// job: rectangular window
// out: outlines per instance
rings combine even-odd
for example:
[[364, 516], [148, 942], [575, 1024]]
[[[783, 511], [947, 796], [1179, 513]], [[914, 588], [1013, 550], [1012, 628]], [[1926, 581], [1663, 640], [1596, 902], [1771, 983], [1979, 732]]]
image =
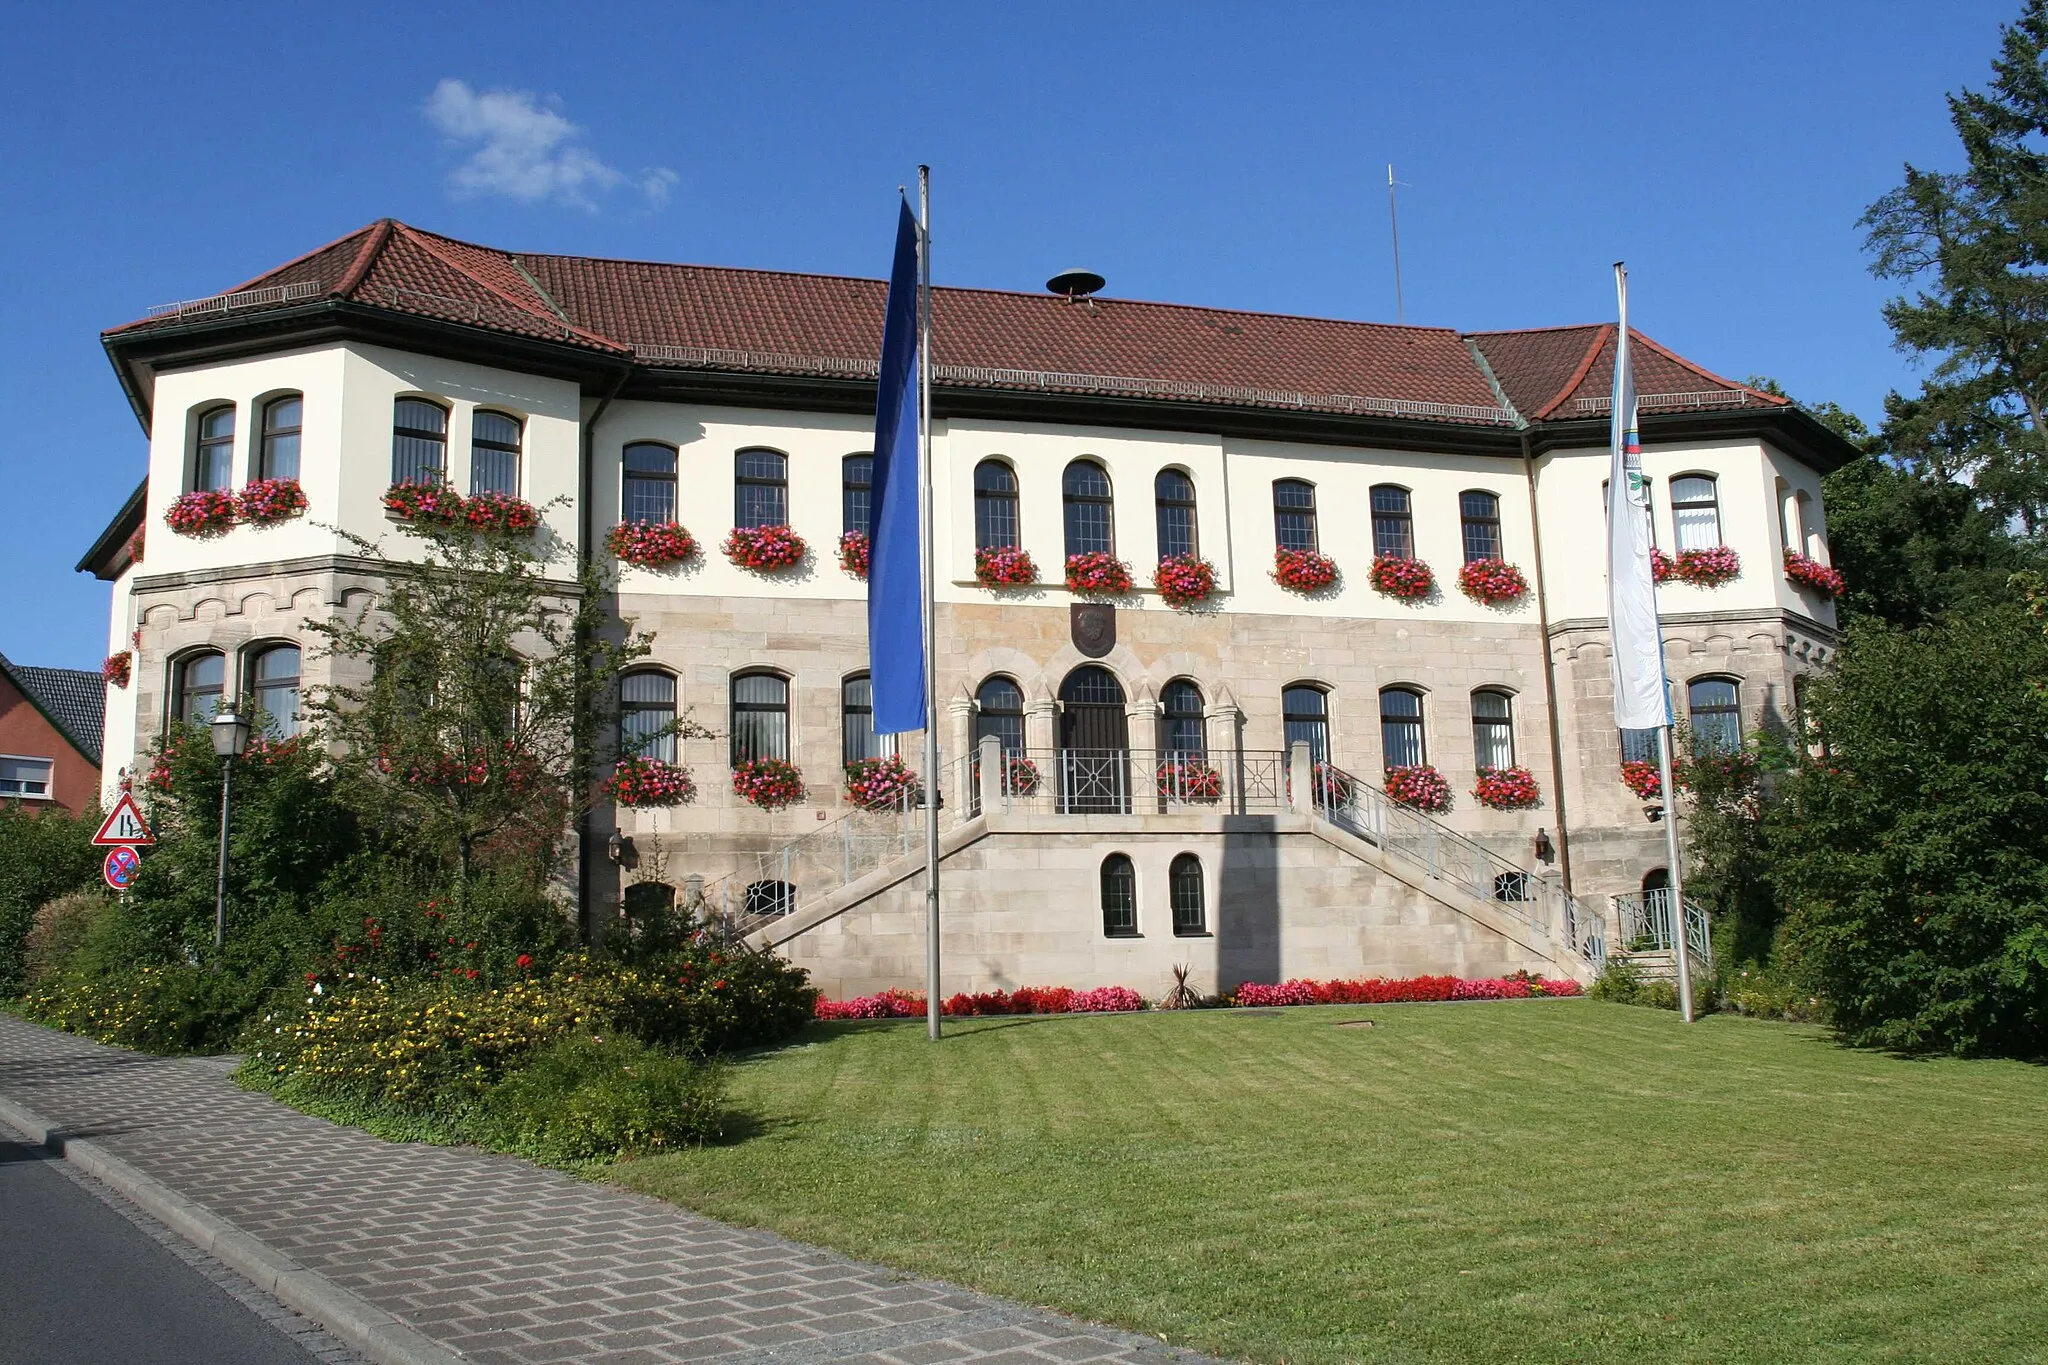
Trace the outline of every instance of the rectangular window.
[[1619, 732], [1621, 737], [1621, 755], [1623, 763], [1639, 761], [1654, 763], [1660, 762], [1660, 731], [1656, 729], [1642, 729], [1634, 730], [1624, 729]]
[[1460, 494], [1462, 533], [1465, 562], [1470, 563], [1486, 560], [1500, 560], [1504, 558], [1498, 496], [1487, 492], [1471, 491]]
[[0, 796], [21, 798], [50, 799], [54, 761], [50, 759], [19, 757], [0, 757]]
[[1413, 558], [1413, 533], [1410, 495], [1407, 490], [1392, 486], [1375, 486], [1370, 492], [1375, 555], [1379, 557], [1407, 559]]
[[847, 456], [843, 461], [842, 531], [870, 534], [873, 469], [873, 457], [866, 455]]

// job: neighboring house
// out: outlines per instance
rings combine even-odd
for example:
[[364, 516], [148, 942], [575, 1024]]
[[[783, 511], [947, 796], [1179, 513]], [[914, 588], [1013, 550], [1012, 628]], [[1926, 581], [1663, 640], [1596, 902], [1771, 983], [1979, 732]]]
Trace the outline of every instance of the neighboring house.
[[[1179, 961], [1208, 989], [1245, 979], [1505, 968], [1584, 972], [1612, 896], [1657, 884], [1664, 842], [1621, 770], [1654, 748], [1611, 725], [1603, 535], [1613, 325], [1476, 333], [1051, 294], [934, 290], [933, 464], [940, 736], [947, 823], [947, 954], [957, 986], [1121, 982], [1162, 991]], [[580, 885], [585, 925], [696, 884], [840, 993], [919, 979], [923, 950], [914, 840], [846, 817], [842, 764], [896, 749], [870, 725], [864, 581], [837, 562], [841, 535], [869, 529], [873, 408], [885, 285], [874, 280], [506, 252], [382, 220], [217, 296], [162, 307], [102, 338], [151, 446], [147, 481], [81, 565], [115, 584], [109, 649], [134, 649], [132, 681], [108, 722], [107, 784], [175, 717], [202, 720], [224, 698], [250, 697], [279, 717], [328, 675], [304, 622], [375, 598], [376, 570], [343, 536], [391, 537], [386, 487], [421, 478], [526, 499], [562, 543], [597, 558], [621, 523], [683, 523], [703, 549], [680, 567], [622, 567], [616, 609], [657, 634], [653, 654], [623, 686], [620, 748], [693, 766], [700, 796], [673, 810], [603, 809], [583, 833]], [[1792, 714], [1794, 684], [1835, 649], [1833, 602], [1782, 570], [1787, 553], [1828, 561], [1819, 480], [1857, 452], [1794, 405], [1722, 378], [1637, 334], [1635, 348], [1656, 544], [1707, 553], [1733, 581], [1660, 588], [1677, 714], [1724, 743]], [[305, 515], [181, 536], [165, 520], [176, 499], [296, 479]], [[759, 757], [794, 762], [809, 794], [789, 809], [759, 810], [731, 789], [728, 766]], [[811, 547], [793, 571], [749, 572], [719, 553], [728, 532], [783, 524]], [[1433, 821], [1378, 801], [1390, 771], [1426, 765], [1447, 778], [1454, 806]], [[1153, 565], [1174, 554], [1208, 560], [1217, 590], [1198, 610], [1173, 610], [1153, 587]], [[1067, 558], [1090, 553], [1127, 560], [1136, 583], [1105, 607], [1065, 588]], [[1541, 804], [1490, 810], [1472, 796], [1481, 769], [1526, 768]], [[1517, 565], [1528, 590], [1490, 605], [1459, 591], [1466, 564]], [[991, 590], [977, 579], [979, 553], [1022, 550], [1037, 561], [1036, 585]], [[1375, 587], [1375, 559], [1433, 567], [1436, 588], [1411, 600]], [[1278, 571], [1294, 551], [1329, 555], [1340, 575], [1322, 587]], [[641, 739], [686, 710], [719, 736], [675, 744]], [[986, 742], [1014, 781], [977, 769]]]
[[16, 799], [31, 803], [48, 803], [78, 814], [99, 800], [104, 684], [101, 674], [90, 671], [17, 665], [0, 654], [0, 799]]

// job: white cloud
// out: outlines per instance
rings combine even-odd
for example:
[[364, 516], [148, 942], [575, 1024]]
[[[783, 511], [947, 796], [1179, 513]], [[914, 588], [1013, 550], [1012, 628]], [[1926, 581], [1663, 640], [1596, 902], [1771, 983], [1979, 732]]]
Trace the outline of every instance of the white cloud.
[[435, 88], [424, 107], [427, 119], [455, 144], [473, 148], [467, 159], [450, 174], [450, 186], [459, 197], [498, 195], [527, 203], [549, 202], [596, 211], [598, 197], [630, 184], [654, 208], [664, 205], [679, 177], [668, 168], [649, 168], [632, 177], [605, 162], [581, 142], [583, 131], [554, 107], [544, 107], [533, 92], [513, 90], [476, 91], [461, 79], [445, 78]]

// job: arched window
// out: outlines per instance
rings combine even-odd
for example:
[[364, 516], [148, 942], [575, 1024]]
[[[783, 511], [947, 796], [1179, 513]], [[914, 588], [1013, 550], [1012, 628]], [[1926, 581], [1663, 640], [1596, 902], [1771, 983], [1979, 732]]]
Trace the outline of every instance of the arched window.
[[1025, 745], [1023, 694], [1015, 682], [1003, 676], [992, 676], [982, 683], [977, 693], [977, 708], [975, 731], [976, 746], [984, 736], [992, 736], [998, 739], [1006, 753], [1015, 754], [1023, 752]]
[[1460, 505], [1464, 558], [1467, 563], [1483, 560], [1501, 560], [1504, 556], [1498, 496], [1488, 491], [1473, 490], [1460, 493]]
[[1104, 931], [1107, 937], [1132, 937], [1138, 934], [1136, 903], [1135, 871], [1131, 858], [1119, 852], [1106, 856], [1100, 867], [1100, 886]]
[[254, 702], [266, 720], [266, 732], [276, 738], [289, 738], [300, 733], [301, 663], [301, 650], [296, 646], [287, 644], [267, 647], [255, 656], [252, 669]]
[[749, 884], [745, 890], [744, 913], [747, 917], [767, 916], [782, 917], [792, 913], [796, 906], [797, 890], [793, 883], [776, 880], [764, 880]]
[[1276, 545], [1280, 550], [1313, 551], [1319, 547], [1314, 485], [1302, 480], [1282, 479], [1274, 482], [1272, 487]]
[[448, 413], [439, 404], [419, 398], [399, 398], [394, 402], [392, 483], [440, 483], [446, 480], [447, 461], [446, 456]]
[[626, 673], [620, 680], [620, 701], [618, 750], [621, 756], [634, 756], [672, 763], [676, 761], [676, 737], [671, 728], [677, 715], [677, 694], [675, 677], [653, 669]]
[[622, 521], [645, 523], [667, 523], [676, 520], [678, 452], [672, 447], [650, 441], [625, 445], [623, 452]]
[[1389, 687], [1380, 691], [1383, 761], [1387, 768], [1422, 765], [1427, 761], [1423, 717], [1423, 702], [1420, 692], [1404, 687]]
[[290, 394], [271, 399], [264, 407], [258, 477], [266, 479], [286, 478], [297, 479], [300, 475], [300, 459], [303, 401], [300, 394]]
[[1669, 946], [1670, 926], [1667, 919], [1669, 899], [1669, 873], [1666, 867], [1656, 867], [1647, 872], [1640, 882], [1642, 905], [1652, 916], [1652, 934], [1661, 929], [1659, 947]]
[[196, 491], [228, 489], [233, 486], [235, 409], [231, 406], [219, 406], [206, 411], [198, 418], [197, 443], [190, 487]]
[[787, 680], [776, 674], [752, 673], [735, 676], [732, 681], [730, 726], [731, 760], [735, 764], [748, 759], [790, 759], [789, 692]]
[[1511, 696], [1494, 688], [1472, 692], [1471, 700], [1475, 758], [1475, 766], [1479, 769], [1502, 769], [1514, 766], [1514, 753]]
[[1329, 755], [1329, 733], [1326, 692], [1321, 688], [1310, 684], [1297, 684], [1283, 690], [1283, 723], [1285, 744], [1290, 753], [1295, 742], [1307, 742], [1312, 761], [1325, 762]]
[[1671, 479], [1669, 487], [1677, 551], [1712, 549], [1723, 543], [1719, 518], [1716, 480], [1710, 475], [1690, 474]]
[[1732, 754], [1740, 750], [1742, 741], [1738, 683], [1724, 678], [1706, 678], [1691, 682], [1688, 691], [1688, 710], [1694, 742], [1701, 752]]
[[845, 456], [842, 461], [842, 531], [870, 534], [872, 529], [872, 493], [874, 460], [872, 454], [861, 453]]
[[1199, 936], [1206, 934], [1205, 891], [1203, 867], [1198, 855], [1183, 852], [1171, 861], [1169, 873], [1169, 890], [1173, 932], [1180, 936]]
[[664, 917], [674, 910], [675, 892], [674, 887], [661, 881], [634, 882], [625, 888], [622, 896], [621, 911], [628, 919], [644, 922]]
[[742, 450], [736, 453], [735, 526], [742, 528], [788, 525], [787, 458], [779, 452], [757, 448]]
[[1065, 552], [1068, 557], [1086, 553], [1114, 553], [1112, 485], [1103, 467], [1091, 461], [1077, 460], [1067, 466], [1063, 478]]
[[1370, 490], [1375, 556], [1396, 558], [1413, 558], [1414, 550], [1411, 500], [1408, 490], [1394, 485], [1377, 485]]
[[520, 489], [522, 428], [519, 420], [507, 414], [481, 409], [473, 414], [470, 494], [490, 493], [516, 497]]
[[180, 723], [198, 725], [208, 724], [222, 705], [226, 682], [226, 656], [218, 651], [208, 651], [187, 656], [178, 663], [174, 671], [173, 716]]
[[977, 464], [974, 475], [976, 549], [1014, 548], [1019, 542], [1020, 529], [1017, 480], [1013, 469], [1000, 459], [986, 459]]
[[1155, 476], [1155, 498], [1159, 557], [1163, 560], [1171, 556], [1195, 556], [1198, 545], [1195, 482], [1180, 469], [1166, 468]]
[[848, 676], [842, 683], [842, 760], [849, 763], [864, 759], [887, 757], [896, 752], [896, 735], [878, 735], [874, 728], [871, 683], [868, 673]]
[[1202, 693], [1196, 684], [1186, 679], [1176, 679], [1167, 683], [1161, 694], [1163, 733], [1163, 746], [1168, 752], [1200, 755], [1205, 751], [1203, 714], [1204, 704]]

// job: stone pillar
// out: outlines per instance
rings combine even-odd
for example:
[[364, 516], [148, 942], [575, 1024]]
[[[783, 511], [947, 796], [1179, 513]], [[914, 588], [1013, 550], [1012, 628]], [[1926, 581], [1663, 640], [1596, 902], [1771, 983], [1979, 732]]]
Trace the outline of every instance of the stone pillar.
[[1004, 812], [1007, 807], [1004, 795], [1002, 778], [1005, 770], [1005, 760], [1000, 739], [991, 735], [981, 738], [978, 749], [979, 759], [978, 789], [980, 809], [985, 816]]
[[1204, 707], [1204, 740], [1209, 760], [1222, 777], [1224, 785], [1222, 809], [1232, 813], [1244, 813], [1245, 809], [1242, 745], [1242, 712], [1233, 704], [1214, 704]]
[[1146, 697], [1128, 701], [1125, 706], [1130, 756], [1127, 765], [1131, 810], [1135, 813], [1164, 813], [1168, 808], [1167, 798], [1160, 794], [1156, 771], [1162, 755], [1159, 751], [1159, 727], [1163, 706], [1155, 699]]
[[1050, 765], [1044, 760], [1057, 748], [1057, 718], [1060, 704], [1047, 694], [1025, 702], [1025, 745], [1027, 753], [1040, 760], [1040, 767], [1050, 776]]
[[1304, 814], [1313, 813], [1315, 805], [1312, 782], [1313, 766], [1309, 744], [1305, 741], [1297, 740], [1290, 747], [1288, 755], [1288, 804], [1291, 811]]
[[951, 780], [934, 783], [936, 789], [943, 793], [950, 787], [957, 787], [956, 799], [968, 799], [967, 784], [971, 781], [966, 762], [974, 750], [973, 733], [977, 704], [973, 698], [964, 693], [950, 699], [947, 704], [952, 719], [950, 748], [942, 748], [940, 759], [944, 775]]

